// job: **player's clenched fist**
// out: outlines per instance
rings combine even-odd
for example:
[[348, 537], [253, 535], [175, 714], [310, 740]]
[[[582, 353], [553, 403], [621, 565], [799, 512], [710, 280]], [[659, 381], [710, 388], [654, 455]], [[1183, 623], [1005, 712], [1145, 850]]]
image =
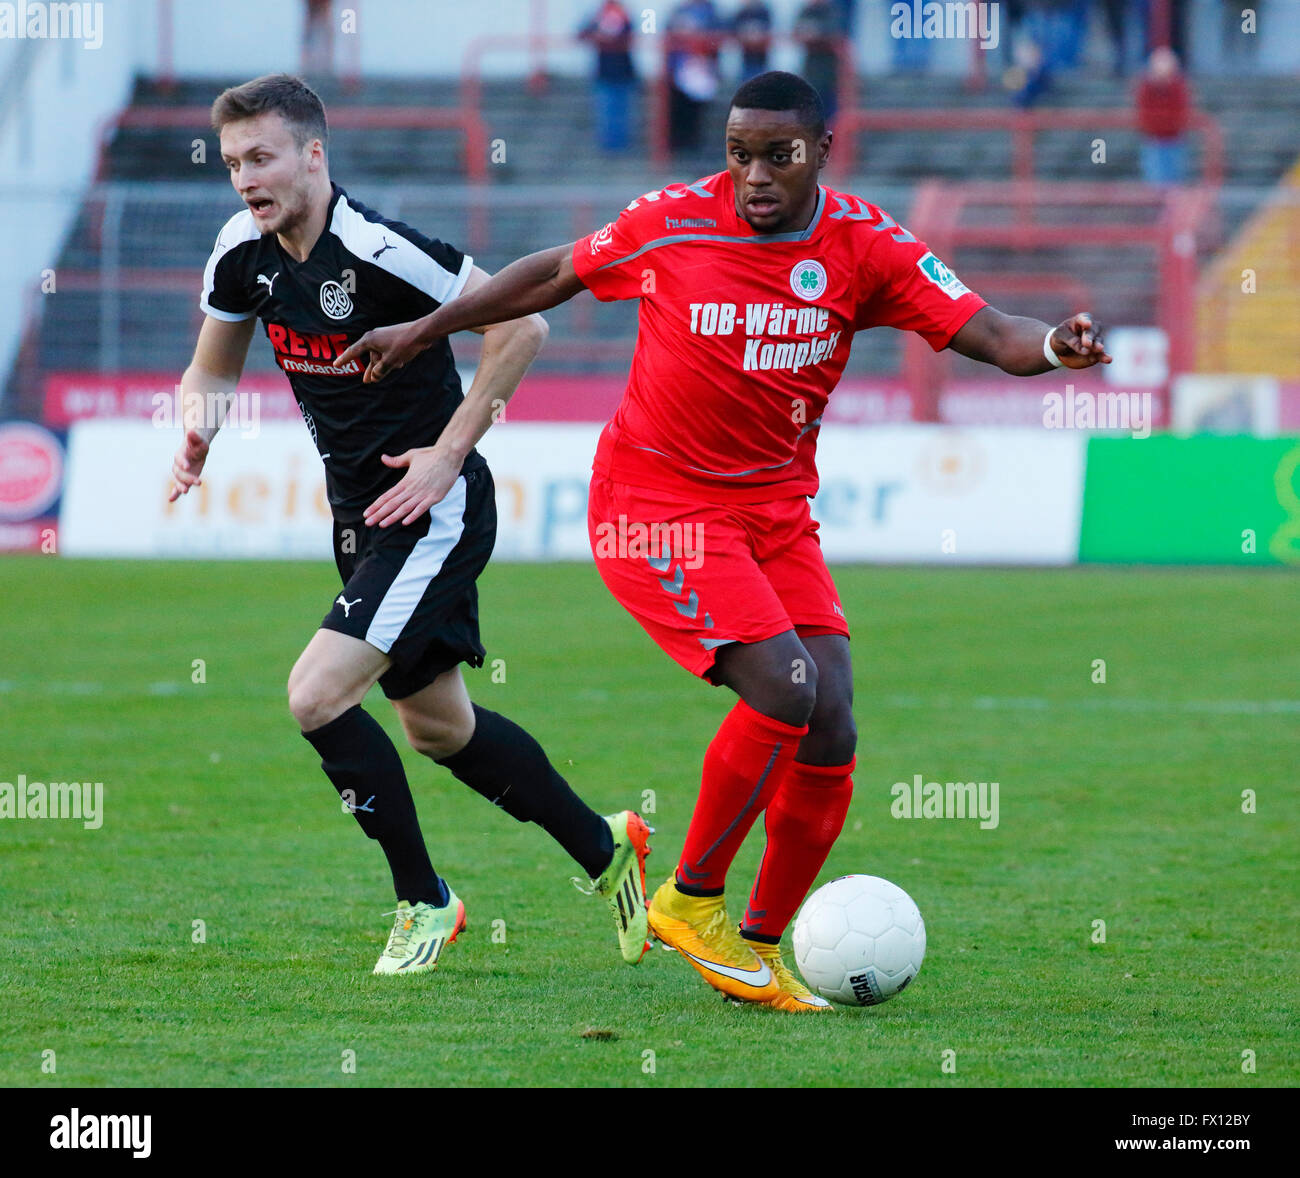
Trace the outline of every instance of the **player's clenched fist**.
[[169, 495], [169, 502], [174, 502], [183, 494], [187, 494], [191, 486], [201, 485], [200, 477], [210, 445], [196, 429], [189, 429], [174, 457], [171, 470], [174, 484]]
[[403, 366], [428, 346], [427, 342], [420, 340], [418, 330], [413, 322], [373, 329], [367, 332], [337, 357], [333, 362], [336, 367], [344, 367], [365, 353], [370, 354], [363, 378], [363, 383], [373, 383]]
[[1087, 368], [1099, 363], [1112, 363], [1112, 357], [1106, 352], [1101, 325], [1094, 322], [1090, 313], [1084, 312], [1074, 315], [1056, 327], [1051, 337], [1051, 346], [1064, 367], [1075, 369]]

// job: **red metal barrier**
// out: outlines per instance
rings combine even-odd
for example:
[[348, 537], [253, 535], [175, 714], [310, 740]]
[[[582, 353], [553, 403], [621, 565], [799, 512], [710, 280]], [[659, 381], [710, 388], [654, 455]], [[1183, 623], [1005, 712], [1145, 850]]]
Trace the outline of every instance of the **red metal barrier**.
[[[1067, 243], [1105, 246], [1132, 251], [1145, 250], [1155, 253], [1157, 323], [1167, 335], [1170, 376], [1195, 369], [1196, 238], [1215, 211], [1216, 190], [1209, 186], [1163, 189], [1140, 184], [1017, 182], [934, 183], [922, 185], [908, 219], [909, 228], [935, 252], [953, 262], [956, 251], [966, 246], [1003, 247], [1010, 249], [1052, 248]], [[904, 342], [904, 376], [921, 420], [938, 420], [938, 396], [951, 358], [945, 353], [935, 354], [920, 338], [909, 333]], [[1148, 212], [1121, 224], [1080, 224], [1076, 216], [1053, 214], [1053, 209], [1080, 205]], [[1008, 221], [967, 223], [962, 219], [974, 207], [1010, 207], [1016, 214]], [[1068, 274], [1042, 276], [1043, 285], [1068, 291], [1075, 280]], [[1095, 311], [1104, 321], [1106, 309], [1081, 302], [1074, 309]], [[972, 289], [980, 290], [979, 276], [962, 274]], [[998, 275], [987, 275], [993, 282], [989, 289], [996, 289]]]

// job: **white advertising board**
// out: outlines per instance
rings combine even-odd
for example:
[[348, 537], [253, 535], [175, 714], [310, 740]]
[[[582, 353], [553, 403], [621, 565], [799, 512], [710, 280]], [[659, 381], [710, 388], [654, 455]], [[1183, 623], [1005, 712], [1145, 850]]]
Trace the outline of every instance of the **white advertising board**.
[[[828, 430], [818, 445], [822, 487], [813, 508], [828, 560], [897, 562], [1062, 564], [1076, 560], [1083, 485], [1085, 434], [1073, 431], [892, 425]], [[61, 549], [73, 556], [330, 558], [330, 523], [321, 464], [306, 430], [298, 423], [267, 423], [253, 436], [234, 431], [217, 436], [202, 486], [172, 505], [167, 502], [170, 462], [179, 435], [141, 421], [80, 421], [71, 429], [60, 528]], [[590, 559], [586, 522], [586, 497], [597, 424], [502, 423], [493, 428], [480, 447], [492, 468], [497, 487], [499, 526], [495, 558], [510, 560]]]

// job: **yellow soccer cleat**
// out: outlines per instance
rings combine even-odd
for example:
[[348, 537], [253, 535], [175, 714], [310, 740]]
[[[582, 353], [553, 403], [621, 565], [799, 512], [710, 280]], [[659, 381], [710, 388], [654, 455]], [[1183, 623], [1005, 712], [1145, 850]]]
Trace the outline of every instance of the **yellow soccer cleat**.
[[651, 851], [647, 840], [653, 831], [638, 814], [631, 810], [604, 817], [611, 830], [614, 844], [614, 857], [601, 878], [592, 882], [593, 890], [607, 901], [613, 916], [623, 959], [629, 964], [638, 964], [648, 947], [645, 884], [645, 858]]
[[773, 1008], [792, 1013], [819, 1013], [832, 1011], [831, 1004], [825, 999], [813, 993], [785, 963], [779, 946], [752, 941], [747, 941], [761, 961], [768, 965], [779, 987], [778, 995], [766, 1003]]
[[670, 877], [655, 893], [649, 905], [648, 922], [650, 929], [659, 940], [681, 953], [712, 986], [730, 997], [744, 1001], [769, 1003], [782, 993], [769, 966], [758, 957], [727, 916], [724, 897], [697, 897], [685, 895], [677, 890], [674, 877]]
[[373, 971], [377, 975], [414, 974], [436, 969], [441, 952], [466, 928], [465, 906], [448, 886], [448, 903], [440, 908], [420, 901], [413, 905], [400, 900], [394, 913], [395, 921], [386, 946]]

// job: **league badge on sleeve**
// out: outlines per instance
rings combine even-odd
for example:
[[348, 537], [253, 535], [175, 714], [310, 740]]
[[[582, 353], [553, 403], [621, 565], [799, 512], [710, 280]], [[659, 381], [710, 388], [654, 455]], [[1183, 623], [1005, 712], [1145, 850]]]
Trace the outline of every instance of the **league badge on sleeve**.
[[931, 252], [928, 252], [918, 260], [917, 266], [927, 278], [954, 301], [969, 292], [969, 288], [965, 286], [947, 266]]

